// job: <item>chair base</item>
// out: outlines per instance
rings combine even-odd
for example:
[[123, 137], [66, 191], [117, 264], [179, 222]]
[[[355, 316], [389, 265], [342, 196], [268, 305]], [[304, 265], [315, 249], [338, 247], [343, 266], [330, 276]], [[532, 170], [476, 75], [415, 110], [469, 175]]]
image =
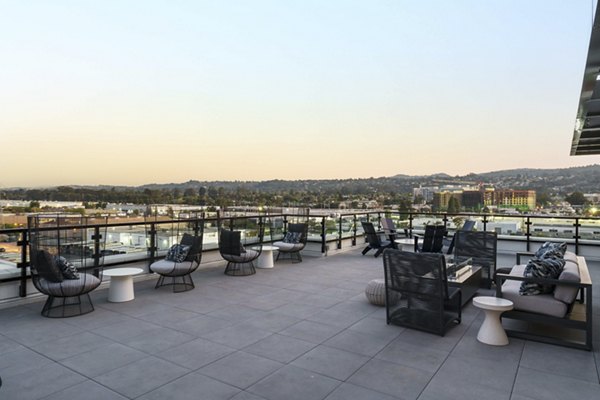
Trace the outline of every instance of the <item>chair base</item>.
[[95, 311], [90, 297], [88, 293], [77, 296], [64, 297], [48, 296], [41, 312], [42, 316], [50, 318], [64, 318], [73, 317], [86, 314]]
[[[155, 286], [155, 289], [165, 286], [172, 286], [173, 293], [179, 293], [189, 291], [194, 289], [195, 287], [193, 280], [190, 274], [186, 274], [184, 275], [176, 276], [172, 276], [160, 275]], [[165, 282], [165, 278], [170, 278], [170, 282]], [[180, 278], [181, 282], [177, 282], [178, 278]]]
[[224, 272], [224, 274], [231, 276], [246, 276], [255, 274], [256, 270], [252, 262], [240, 263], [236, 263], [229, 261]]
[[[282, 251], [280, 250], [277, 256], [276, 261], [278, 261], [282, 255], [290, 255], [287, 258], [291, 259], [292, 263], [299, 263], [303, 261], [301, 255], [299, 251], [295, 252], [288, 252]], [[281, 259], [285, 258], [287, 257], [281, 257], [283, 258]]]

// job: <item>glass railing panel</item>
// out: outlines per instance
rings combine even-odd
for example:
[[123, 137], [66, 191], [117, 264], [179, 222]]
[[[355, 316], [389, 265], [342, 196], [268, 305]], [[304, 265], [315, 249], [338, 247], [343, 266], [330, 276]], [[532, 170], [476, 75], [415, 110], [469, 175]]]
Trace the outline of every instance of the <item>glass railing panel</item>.
[[552, 240], [560, 239], [569, 241], [574, 239], [575, 233], [575, 219], [571, 219], [555, 218], [551, 217], [547, 218], [541, 217], [532, 217], [530, 229], [531, 238], [540, 238]]
[[[486, 231], [496, 232], [498, 235], [521, 236], [525, 236], [527, 229], [527, 218], [519, 215], [509, 216], [490, 216], [487, 218]], [[483, 224], [477, 226], [483, 229]]]

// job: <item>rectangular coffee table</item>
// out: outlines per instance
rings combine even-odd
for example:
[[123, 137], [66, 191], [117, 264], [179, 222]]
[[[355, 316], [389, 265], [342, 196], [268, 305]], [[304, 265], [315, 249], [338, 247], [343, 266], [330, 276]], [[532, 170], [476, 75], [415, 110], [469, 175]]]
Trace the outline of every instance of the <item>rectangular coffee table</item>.
[[482, 268], [479, 266], [471, 266], [468, 271], [455, 277], [448, 276], [448, 287], [457, 287], [461, 289], [461, 306], [464, 306], [477, 292], [481, 284], [482, 276]]

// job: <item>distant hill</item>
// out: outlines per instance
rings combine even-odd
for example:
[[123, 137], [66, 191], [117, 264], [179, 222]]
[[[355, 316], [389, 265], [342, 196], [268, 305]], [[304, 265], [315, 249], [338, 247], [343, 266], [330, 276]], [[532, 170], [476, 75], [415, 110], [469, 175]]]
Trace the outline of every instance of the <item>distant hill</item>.
[[466, 184], [491, 183], [500, 188], [529, 189], [553, 193], [569, 193], [574, 191], [591, 192], [600, 192], [600, 165], [594, 164], [589, 166], [554, 169], [516, 169], [496, 171], [476, 174], [472, 173], [461, 176], [452, 176], [445, 173], [439, 173], [423, 176], [415, 176], [400, 174], [388, 177], [353, 179], [299, 180], [236, 181], [204, 181], [192, 180], [183, 183], [151, 184], [139, 186], [138, 189], [168, 189], [199, 189], [203, 187], [221, 187], [227, 190], [242, 189], [274, 192], [293, 189], [314, 191], [352, 193], [371, 193], [375, 191], [388, 191], [411, 192], [413, 187], [424, 186], [435, 186], [455, 184]]

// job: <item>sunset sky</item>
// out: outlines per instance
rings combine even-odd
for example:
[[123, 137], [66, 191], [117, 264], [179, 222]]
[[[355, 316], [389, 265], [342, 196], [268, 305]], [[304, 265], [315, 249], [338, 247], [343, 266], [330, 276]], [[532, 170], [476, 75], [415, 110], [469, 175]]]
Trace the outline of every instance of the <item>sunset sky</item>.
[[128, 1], [18, 1], [0, 0], [0, 188], [81, 184], [133, 185], [156, 182], [181, 182], [189, 180], [242, 180], [352, 178], [445, 172], [453, 175], [513, 168], [555, 168], [600, 163], [600, 156], [570, 157], [569, 153], [596, 1], [586, 0], [385, 0]]

